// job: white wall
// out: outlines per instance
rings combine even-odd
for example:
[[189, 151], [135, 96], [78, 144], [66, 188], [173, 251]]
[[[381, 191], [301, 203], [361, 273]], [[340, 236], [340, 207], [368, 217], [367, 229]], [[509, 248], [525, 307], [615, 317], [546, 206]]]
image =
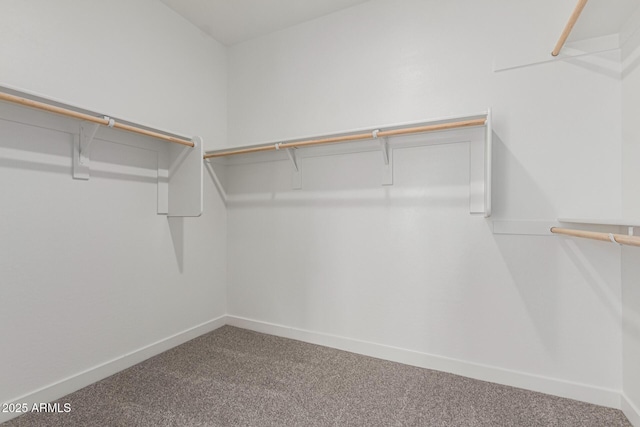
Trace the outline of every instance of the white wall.
[[628, 405], [625, 411], [629, 420], [633, 419], [635, 425], [640, 425], [640, 369], [637, 364], [640, 359], [640, 288], [639, 283], [640, 269], [638, 261], [640, 254], [640, 249], [631, 247], [625, 247], [622, 252], [623, 316], [623, 392]]
[[188, 136], [198, 135], [204, 138], [206, 149], [212, 149], [226, 141], [226, 55], [224, 46], [210, 38], [157, 0], [117, 0], [106, 4], [93, 0], [24, 1], [4, 0], [0, 17], [1, 67], [0, 83], [103, 114]]
[[[640, 171], [637, 166], [637, 162], [640, 155], [640, 129], [637, 125], [637, 119], [640, 109], [640, 29], [636, 30], [623, 45], [622, 54], [622, 157], [623, 191], [623, 213], [625, 217], [635, 217], [640, 216], [640, 199], [638, 195], [638, 183], [640, 179]], [[640, 21], [640, 12], [633, 18], [636, 22]]]
[[[623, 45], [623, 84], [622, 97], [623, 113], [622, 117], [623, 135], [622, 167], [623, 177], [623, 208], [624, 216], [630, 218], [640, 218], [640, 170], [637, 165], [640, 158], [640, 129], [637, 124], [640, 111], [640, 31], [638, 31]], [[640, 355], [640, 282], [640, 265], [638, 261], [640, 254], [640, 249], [626, 246], [623, 250], [622, 266], [623, 304], [623, 391], [630, 405], [634, 406], [635, 421], [636, 425], [640, 425], [640, 370], [638, 362]]]
[[[197, 333], [217, 325], [215, 320], [226, 313], [226, 209], [214, 190], [209, 174], [205, 175], [205, 212], [202, 217], [182, 219], [157, 215], [157, 154], [149, 147], [164, 143], [105, 129], [99, 131], [92, 150], [92, 177], [88, 182], [71, 179], [72, 134], [77, 132], [79, 122], [0, 102], [0, 272], [0, 337], [0, 402], [53, 399]], [[0, 83], [22, 88], [88, 108], [190, 135], [202, 135], [210, 148], [225, 137], [226, 61], [224, 49], [157, 1], [57, 1], [43, 1], [4, 1], [0, 18]]]
[[[320, 334], [328, 334], [496, 368], [494, 373], [475, 372], [477, 376], [615, 406], [621, 385], [620, 250], [616, 246], [552, 237], [492, 235], [488, 221], [468, 215], [464, 144], [397, 150], [395, 161], [396, 184], [391, 188], [380, 188], [379, 153], [344, 154], [303, 159], [304, 190], [292, 193], [288, 161], [264, 163], [261, 157], [226, 165], [229, 197], [229, 311], [230, 315]], [[618, 53], [493, 73], [493, 59], [510, 59], [530, 50], [533, 57], [550, 50], [574, 5], [574, 1], [512, 2], [506, 0], [441, 2], [375, 0], [356, 7], [236, 46], [229, 50], [229, 142], [238, 145], [483, 111], [491, 106], [495, 114], [494, 203], [496, 218], [553, 220], [560, 215], [616, 217], [621, 213], [620, 141], [621, 89]]]
[[[205, 214], [201, 218], [173, 220], [155, 214], [155, 164], [142, 139], [101, 132], [95, 147], [96, 172], [88, 183], [71, 180], [71, 121], [0, 104], [0, 181], [10, 183], [1, 189], [0, 254], [2, 346], [0, 401], [13, 400], [158, 342], [227, 313], [263, 324], [269, 322], [323, 336], [336, 336], [415, 352], [426, 363], [471, 375], [614, 406], [622, 384], [620, 250], [612, 245], [545, 237], [492, 235], [489, 222], [467, 212], [468, 149], [462, 144], [395, 150], [395, 187], [380, 188], [380, 153], [373, 152], [303, 158], [304, 191], [292, 192], [289, 162], [263, 162], [260, 156], [219, 167], [231, 200], [226, 212], [209, 174], [205, 174]], [[495, 216], [510, 219], [552, 219], [560, 215], [617, 217], [621, 212], [621, 83], [608, 65], [620, 63], [617, 54], [492, 73], [493, 60], [549, 51], [574, 1], [512, 2], [505, 0], [442, 2], [376, 0], [230, 49], [227, 81], [225, 50], [155, 0], [113, 1], [107, 7], [95, 1], [4, 1], [0, 18], [0, 82], [102, 113], [183, 134], [203, 136], [208, 150], [227, 141], [226, 114], [228, 105], [228, 146], [481, 111], [491, 106], [495, 114]], [[634, 368], [625, 370], [625, 392], [637, 406]], [[637, 352], [626, 328], [625, 368]], [[622, 265], [624, 277], [633, 262]]]

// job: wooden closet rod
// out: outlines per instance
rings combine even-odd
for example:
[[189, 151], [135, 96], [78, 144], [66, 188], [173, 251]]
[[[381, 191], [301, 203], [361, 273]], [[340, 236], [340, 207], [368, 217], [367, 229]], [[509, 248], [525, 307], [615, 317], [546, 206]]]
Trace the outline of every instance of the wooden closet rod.
[[133, 126], [116, 122], [111, 119], [98, 117], [45, 103], [5, 93], [0, 92], [0, 100], [6, 101], [33, 108], [70, 117], [108, 126], [127, 131], [163, 140], [168, 142], [180, 144], [191, 147], [196, 145], [190, 140], [183, 139]]
[[561, 35], [552, 53], [553, 56], [557, 56], [565, 43], [574, 26], [578, 19], [588, 0], [579, 0], [579, 1], [574, 10]]
[[578, 230], [569, 229], [556, 227], [552, 227], [550, 230], [552, 233], [565, 235], [575, 237], [587, 238], [597, 240], [616, 243], [640, 247], [640, 236], [635, 236], [597, 232]]
[[377, 131], [375, 130], [370, 132], [324, 138], [273, 144], [263, 146], [215, 152], [203, 155], [205, 159], [219, 157], [283, 149], [335, 143], [362, 140], [373, 139], [377, 137], [384, 137], [427, 132], [444, 130], [467, 127], [482, 126], [486, 123], [486, 118], [480, 118], [470, 120], [413, 127], [383, 131]]

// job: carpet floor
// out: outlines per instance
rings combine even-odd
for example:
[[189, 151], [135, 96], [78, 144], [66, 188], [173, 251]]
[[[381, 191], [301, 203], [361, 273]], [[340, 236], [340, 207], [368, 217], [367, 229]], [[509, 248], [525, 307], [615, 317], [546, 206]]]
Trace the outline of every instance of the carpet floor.
[[3, 426], [331, 426], [603, 426], [609, 427], [631, 426], [621, 411], [520, 389], [471, 379], [451, 374], [399, 364], [324, 347], [225, 326], [60, 399], [58, 403], [71, 405], [70, 413], [30, 413], [6, 422]]

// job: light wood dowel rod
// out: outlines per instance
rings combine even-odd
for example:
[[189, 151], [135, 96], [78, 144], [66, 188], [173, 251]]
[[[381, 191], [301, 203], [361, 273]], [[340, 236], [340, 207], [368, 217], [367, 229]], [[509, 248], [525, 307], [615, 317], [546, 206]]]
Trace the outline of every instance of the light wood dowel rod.
[[572, 30], [585, 6], [588, 0], [579, 0], [573, 12], [562, 33], [552, 53], [553, 56], [557, 56], [560, 52]]
[[29, 107], [74, 118], [104, 125], [108, 125], [109, 121], [106, 119], [74, 111], [48, 104], [13, 95], [0, 92], [0, 100], [6, 101]]
[[284, 143], [280, 144], [280, 148], [289, 148], [310, 146], [328, 144], [361, 140], [368, 139], [372, 139], [372, 132], [367, 133], [363, 133], [351, 135], [342, 136], [338, 137], [333, 137], [310, 140], [296, 142]]
[[196, 145], [192, 141], [179, 138], [171, 136], [140, 128], [116, 122], [113, 127], [115, 128], [159, 139], [169, 142], [183, 145], [193, 147]]
[[[602, 241], [611, 242], [610, 235], [609, 233], [597, 232], [562, 228], [556, 227], [552, 227], [550, 231], [556, 234], [560, 234], [568, 236], [592, 239]], [[611, 234], [617, 243], [622, 244], [640, 247], [640, 236], [633, 236], [618, 234]]]
[[[376, 137], [384, 137], [445, 130], [464, 127], [483, 126], [486, 122], [485, 118], [453, 122], [391, 130], [378, 132]], [[353, 141], [362, 140], [373, 139], [373, 131], [355, 134], [292, 142], [282, 143], [278, 145], [279, 149], [293, 148]], [[276, 150], [276, 143], [264, 146], [216, 152], [204, 155], [205, 159], [210, 158]]]
[[204, 156], [205, 160], [207, 158], [219, 157], [231, 155], [245, 154], [266, 151], [271, 151], [276, 149], [272, 144], [267, 146], [256, 147], [233, 150], [230, 150], [218, 153], [206, 154]]
[[438, 124], [409, 128], [384, 131], [380, 131], [378, 134], [379, 137], [403, 135], [406, 134], [419, 133], [437, 131], [468, 127], [484, 126], [486, 122], [486, 118], [481, 118], [479, 119], [475, 119], [456, 122]]
[[[5, 93], [0, 92], [0, 100], [10, 102], [29, 107], [78, 119], [104, 125], [109, 125], [109, 120], [101, 117], [98, 117], [56, 106]], [[115, 128], [163, 140], [168, 142], [180, 144], [187, 146], [194, 147], [195, 145], [192, 141], [167, 135], [122, 123], [115, 122], [113, 126]]]

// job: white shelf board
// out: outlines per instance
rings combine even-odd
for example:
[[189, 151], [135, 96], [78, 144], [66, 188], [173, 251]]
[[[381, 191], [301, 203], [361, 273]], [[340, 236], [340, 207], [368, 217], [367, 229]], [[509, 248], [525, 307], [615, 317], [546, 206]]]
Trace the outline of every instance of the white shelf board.
[[[469, 143], [469, 209], [471, 214], [481, 214], [487, 217], [491, 217], [492, 147], [492, 139], [493, 133], [491, 109], [486, 112], [472, 115], [457, 116], [357, 129], [328, 134], [311, 136], [250, 145], [236, 146], [224, 149], [209, 151], [205, 154], [214, 154], [223, 153], [233, 150], [239, 150], [276, 145], [274, 150], [268, 150], [256, 153], [242, 153], [253, 157], [247, 162], [254, 163], [258, 157], [267, 161], [287, 159], [276, 144], [301, 142], [302, 141], [365, 133], [371, 133], [371, 138], [360, 141], [350, 141], [339, 144], [326, 143], [326, 147], [303, 146], [296, 148], [296, 158], [312, 157], [319, 155], [333, 155], [337, 153], [352, 153], [375, 150], [380, 151], [380, 147], [377, 143], [374, 148], [369, 142], [374, 140], [374, 130], [395, 130], [407, 127], [435, 125], [452, 122], [479, 119], [484, 119], [485, 123], [481, 125], [420, 133], [420, 143], [414, 142], [406, 146], [417, 146], [448, 143]], [[405, 148], [399, 144], [389, 144], [388, 150], [389, 160], [388, 165], [383, 165], [383, 185], [390, 185], [392, 181], [392, 174], [393, 162], [391, 157], [393, 149]], [[303, 187], [299, 170], [301, 166], [298, 162], [293, 173], [294, 189], [299, 189]], [[411, 135], [395, 135], [387, 138], [409, 138]], [[365, 144], [361, 141], [370, 141]]]
[[[175, 133], [126, 121], [120, 121], [128, 124], [157, 132], [161, 132], [184, 139], [190, 139], [195, 143], [192, 147], [161, 141], [149, 136], [136, 135], [120, 130], [114, 130], [102, 125], [98, 135], [100, 140], [144, 149], [156, 153], [158, 161], [158, 204], [157, 213], [169, 216], [196, 217], [201, 216], [203, 209], [203, 143], [200, 137], [189, 138]], [[83, 122], [79, 119], [66, 117], [37, 109], [2, 101], [0, 111], [0, 117], [17, 122], [71, 134], [79, 141]], [[49, 98], [22, 91], [0, 83], [0, 91], [14, 95], [95, 116], [103, 116], [94, 111], [68, 104]], [[79, 143], [75, 148], [73, 156], [79, 157]], [[87, 180], [90, 175], [90, 168], [86, 167], [84, 172]]]
[[640, 227], [640, 218], [636, 219], [606, 219], [602, 218], [598, 219], [580, 218], [558, 218], [558, 222], [571, 223], [581, 224], [604, 225], [618, 226], [635, 227]]
[[[484, 127], [488, 126], [490, 111], [467, 115], [449, 116], [425, 120], [413, 121], [409, 121], [398, 123], [356, 128], [329, 133], [315, 134], [277, 140], [268, 140], [258, 143], [243, 145], [236, 145], [222, 149], [212, 150], [206, 151], [205, 154], [215, 154], [231, 150], [240, 150], [273, 145], [277, 143], [290, 143], [308, 140], [326, 138], [338, 136], [345, 136], [362, 133], [371, 132], [376, 129], [386, 131], [399, 129], [407, 127], [434, 125], [451, 122], [471, 120], [484, 118], [488, 120]], [[437, 132], [448, 132], [446, 130]], [[306, 149], [310, 147], [300, 147]]]
[[501, 220], [492, 220], [493, 230], [493, 234], [516, 235], [554, 236], [550, 231], [551, 227], [557, 227], [558, 225], [557, 221], [547, 220]]

